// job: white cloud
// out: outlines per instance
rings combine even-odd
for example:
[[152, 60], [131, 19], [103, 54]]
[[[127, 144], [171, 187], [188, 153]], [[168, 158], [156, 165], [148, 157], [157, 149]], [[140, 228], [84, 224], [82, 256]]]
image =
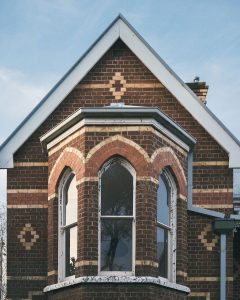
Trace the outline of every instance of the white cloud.
[[0, 108], [1, 106], [0, 115], [1, 122], [0, 133], [0, 143], [4, 141], [8, 136], [27, 115], [43, 97], [48, 91], [53, 84], [54, 80], [54, 76], [50, 76], [45, 80], [48, 82], [41, 82], [36, 79], [38, 78], [31, 78], [25, 74], [18, 70], [11, 69], [5, 68], [0, 68]]

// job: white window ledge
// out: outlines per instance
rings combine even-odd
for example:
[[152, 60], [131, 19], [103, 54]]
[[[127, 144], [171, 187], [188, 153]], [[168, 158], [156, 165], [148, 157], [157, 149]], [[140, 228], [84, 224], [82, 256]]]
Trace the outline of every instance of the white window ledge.
[[135, 284], [133, 283], [140, 284], [153, 284], [172, 289], [187, 293], [190, 293], [190, 289], [188, 287], [168, 281], [167, 279], [160, 277], [156, 277], [144, 276], [140, 277], [134, 276], [86, 276], [84, 277], [80, 277], [68, 280], [55, 284], [47, 286], [44, 289], [44, 293], [49, 292], [63, 288], [72, 286], [83, 283], [95, 283], [99, 284], [100, 283], [128, 283]]

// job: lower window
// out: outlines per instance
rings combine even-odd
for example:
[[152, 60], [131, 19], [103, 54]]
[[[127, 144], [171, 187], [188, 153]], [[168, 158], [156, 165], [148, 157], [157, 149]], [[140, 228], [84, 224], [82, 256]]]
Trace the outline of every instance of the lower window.
[[134, 244], [135, 225], [134, 221], [135, 215], [135, 171], [127, 162], [120, 158], [114, 158], [104, 165], [100, 173], [99, 222], [99, 274], [108, 274], [127, 275], [134, 275], [134, 260], [135, 255], [133, 246]]
[[156, 236], [157, 244], [157, 250], [158, 272], [159, 276], [166, 278], [172, 281], [176, 281], [176, 187], [174, 183], [173, 179], [170, 173], [166, 170], [164, 170], [159, 179], [159, 185], [157, 193], [157, 238]]
[[58, 241], [59, 245], [58, 262], [58, 270], [59, 282], [65, 279], [75, 275], [75, 265], [77, 257], [77, 208], [78, 194], [76, 186], [76, 178], [75, 174], [70, 171], [72, 170], [67, 170], [62, 177], [59, 187], [59, 236]]

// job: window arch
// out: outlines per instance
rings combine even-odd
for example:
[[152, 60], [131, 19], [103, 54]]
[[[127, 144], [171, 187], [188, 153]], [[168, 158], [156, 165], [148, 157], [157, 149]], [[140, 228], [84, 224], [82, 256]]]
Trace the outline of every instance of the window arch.
[[99, 252], [99, 273], [104, 274], [109, 274], [128, 275], [134, 275], [135, 251], [134, 243], [135, 239], [135, 194], [136, 176], [135, 171], [129, 163], [121, 158], [117, 157], [110, 160], [103, 166], [99, 174], [100, 179], [99, 182]]
[[168, 170], [164, 170], [159, 178], [159, 186], [157, 192], [157, 260], [159, 264], [158, 272], [159, 276], [166, 278], [172, 281], [176, 281], [176, 185], [173, 178]]
[[77, 257], [77, 212], [78, 192], [76, 186], [76, 177], [74, 173], [68, 168], [63, 175], [60, 181], [58, 195], [59, 193], [59, 224], [58, 247], [58, 271], [59, 281], [60, 281], [75, 275], [75, 264]]

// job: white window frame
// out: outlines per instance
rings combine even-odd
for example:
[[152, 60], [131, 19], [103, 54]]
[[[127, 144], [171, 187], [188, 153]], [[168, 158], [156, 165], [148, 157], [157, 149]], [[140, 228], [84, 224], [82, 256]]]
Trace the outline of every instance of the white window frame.
[[[176, 218], [177, 214], [177, 189], [176, 184], [169, 170], [165, 169], [164, 169], [160, 175], [160, 176], [163, 175], [167, 181], [168, 184], [170, 189], [169, 214], [169, 222], [170, 226], [167, 225], [157, 221], [157, 228], [167, 229], [168, 231], [168, 263], [167, 261], [168, 268], [167, 270], [168, 274], [167, 278], [164, 278], [172, 282], [176, 282], [176, 238], [177, 240], [176, 233], [177, 228], [176, 224], [177, 220]], [[157, 276], [163, 278], [165, 277]]]
[[[65, 210], [66, 201], [67, 189], [69, 185], [69, 181], [71, 181], [75, 175], [73, 171], [69, 169], [67, 169], [62, 176], [62, 177], [59, 184], [58, 193], [58, 280], [59, 282], [75, 278], [75, 275], [67, 276], [68, 277], [65, 276], [66, 272], [66, 230], [69, 226], [70, 225], [64, 226], [66, 209]], [[77, 222], [73, 222], [70, 226], [75, 225], [77, 226]]]
[[[136, 214], [136, 172], [132, 166], [124, 159], [120, 157], [114, 157], [107, 161], [103, 166], [99, 172], [99, 184], [98, 193], [99, 197], [98, 218], [98, 275], [115, 276], [131, 276], [135, 275], [135, 260], [136, 228], [136, 220], [135, 222]], [[117, 219], [132, 219], [132, 271], [101, 271], [101, 219], [108, 219], [106, 218]], [[101, 215], [101, 179], [102, 175], [114, 162], [118, 162], [129, 171], [132, 176], [133, 180], [133, 212], [132, 216], [113, 216]]]

